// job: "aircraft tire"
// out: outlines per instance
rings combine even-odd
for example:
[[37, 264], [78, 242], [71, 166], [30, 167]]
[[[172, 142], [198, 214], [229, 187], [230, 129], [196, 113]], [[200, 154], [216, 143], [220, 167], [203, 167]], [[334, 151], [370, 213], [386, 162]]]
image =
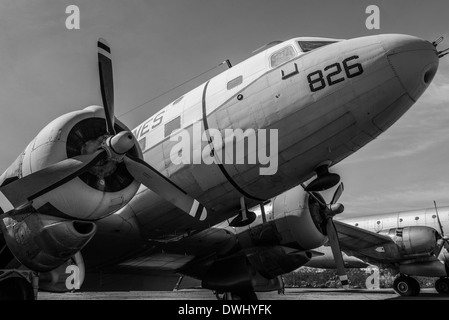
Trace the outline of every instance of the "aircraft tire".
[[396, 278], [393, 285], [393, 290], [394, 288], [395, 292], [402, 296], [414, 296], [418, 295], [420, 291], [420, 287], [419, 284], [416, 279], [404, 275], [400, 275], [400, 276]]
[[449, 278], [439, 278], [435, 283], [435, 288], [438, 293], [447, 295], [448, 293], [449, 295]]

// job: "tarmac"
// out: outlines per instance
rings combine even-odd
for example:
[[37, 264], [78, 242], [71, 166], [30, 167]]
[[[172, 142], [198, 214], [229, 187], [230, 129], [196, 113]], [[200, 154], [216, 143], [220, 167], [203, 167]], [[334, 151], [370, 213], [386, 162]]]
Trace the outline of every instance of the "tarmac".
[[[393, 289], [381, 289], [377, 290], [359, 289], [343, 290], [345, 289], [321, 289], [299, 288], [286, 288], [284, 294], [280, 295], [276, 292], [267, 292], [257, 293], [259, 300], [449, 300], [449, 295], [442, 295], [437, 293], [435, 289], [421, 289], [421, 293], [417, 296], [411, 297], [403, 297], [395, 293]], [[119, 292], [84, 292], [62, 293], [55, 293], [39, 292], [38, 300], [216, 300], [215, 296], [210, 290], [200, 289], [184, 289], [176, 291], [141, 291]]]

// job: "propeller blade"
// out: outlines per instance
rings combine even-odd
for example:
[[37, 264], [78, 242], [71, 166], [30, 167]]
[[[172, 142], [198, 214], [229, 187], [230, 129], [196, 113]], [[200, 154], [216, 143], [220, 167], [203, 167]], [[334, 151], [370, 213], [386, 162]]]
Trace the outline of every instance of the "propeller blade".
[[114, 97], [113, 74], [112, 63], [111, 50], [108, 44], [104, 39], [100, 38], [97, 43], [98, 47], [98, 61], [99, 69], [100, 85], [103, 104], [106, 119], [106, 123], [107, 133], [115, 136], [114, 121], [115, 123], [114, 112]]
[[310, 191], [307, 191], [307, 187], [302, 183], [299, 185], [301, 185], [305, 192], [307, 192], [307, 194], [313, 198], [319, 203], [322, 208], [326, 208], [327, 207], [326, 203], [325, 203], [316, 196]]
[[100, 160], [106, 156], [106, 152], [102, 149], [94, 153], [86, 155], [82, 155], [64, 160], [22, 178], [14, 181], [0, 188], [0, 206], [4, 213], [8, 212], [27, 204], [33, 200], [75, 178], [88, 170], [92, 167]]
[[141, 159], [126, 155], [124, 158], [124, 162], [128, 170], [135, 179], [171, 203], [191, 216], [201, 221], [207, 218], [207, 211], [205, 207], [196, 200], [191, 197], [183, 190], [147, 163]]
[[344, 186], [343, 183], [340, 183], [339, 187], [336, 190], [334, 194], [332, 199], [331, 204], [332, 205], [336, 203], [338, 203], [337, 202], [341, 196], [344, 190]]
[[443, 239], [445, 238], [444, 233], [443, 227], [442, 224], [440, 220], [439, 214], [437, 208], [436, 201], [434, 201], [434, 203], [437, 219], [440, 229], [441, 235]]
[[338, 237], [338, 234], [332, 219], [328, 219], [326, 226], [327, 233], [332, 251], [337, 268], [337, 274], [344, 289], [349, 289], [349, 284], [344, 265], [344, 263]]

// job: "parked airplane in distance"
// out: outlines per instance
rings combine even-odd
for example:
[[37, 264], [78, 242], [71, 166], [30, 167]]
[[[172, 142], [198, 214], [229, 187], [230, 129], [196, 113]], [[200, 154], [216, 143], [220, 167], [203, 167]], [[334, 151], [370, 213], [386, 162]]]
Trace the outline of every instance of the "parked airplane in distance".
[[[345, 40], [304, 37], [277, 43], [207, 81], [159, 111], [132, 131], [114, 117], [114, 98], [111, 49], [104, 39], [97, 42], [103, 107], [93, 106], [61, 116], [44, 128], [0, 178], [0, 205], [3, 211], [2, 219], [3, 248], [0, 254], [1, 268], [9, 270], [21, 265], [42, 275], [41, 289], [56, 290], [59, 282], [66, 283], [65, 265], [75, 263], [86, 283], [100, 290], [104, 273], [148, 273], [168, 270], [201, 279], [203, 287], [219, 292], [226, 292], [228, 297], [256, 298], [255, 291], [278, 290], [278, 276], [302, 266], [310, 260], [314, 249], [329, 241], [337, 261], [341, 282], [347, 285], [337, 234], [332, 217], [344, 209], [336, 203], [343, 189], [338, 187], [331, 205], [327, 206], [318, 192], [337, 186], [341, 177], [329, 172], [329, 168], [355, 152], [386, 130], [406, 112], [429, 86], [437, 70], [442, 52], [432, 43], [412, 36], [387, 34]], [[24, 298], [31, 288], [16, 271], [0, 284], [0, 293]], [[264, 203], [273, 196], [274, 213], [268, 218], [264, 213], [261, 225], [246, 229], [256, 218], [248, 208]], [[317, 174], [316, 179], [306, 186], [302, 184]], [[227, 224], [225, 228], [211, 227], [220, 223]], [[304, 189], [294, 188], [292, 192], [283, 193], [300, 184]]]
[[[435, 204], [435, 208], [385, 214], [361, 216], [354, 218], [340, 219], [334, 222], [339, 235], [341, 247], [348, 261], [345, 266], [349, 268], [362, 268], [370, 264], [383, 268], [388, 268], [400, 274], [394, 281], [393, 288], [398, 294], [407, 296], [418, 295], [420, 291], [420, 285], [412, 276], [436, 277], [435, 288], [441, 294], [449, 294], [449, 245], [445, 230], [449, 230], [449, 207], [437, 208]], [[323, 255], [315, 257], [305, 265], [317, 268], [336, 268], [331, 250], [324, 248], [318, 249]], [[364, 265], [356, 265], [355, 260]]]

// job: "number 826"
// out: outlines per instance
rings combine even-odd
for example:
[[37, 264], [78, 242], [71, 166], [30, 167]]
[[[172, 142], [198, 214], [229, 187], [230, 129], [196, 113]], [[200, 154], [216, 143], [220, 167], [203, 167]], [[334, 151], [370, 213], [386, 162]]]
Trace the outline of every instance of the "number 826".
[[[310, 73], [307, 77], [310, 89], [313, 92], [315, 92], [325, 88], [326, 86], [326, 79], [327, 81], [327, 85], [331, 86], [336, 84], [345, 80], [345, 77], [342, 76], [338, 77], [342, 71], [341, 63], [334, 63], [324, 68], [324, 71], [330, 71], [324, 79], [324, 73], [320, 70]], [[348, 79], [361, 75], [364, 71], [362, 65], [359, 63], [352, 63], [352, 60], [356, 60], [360, 57], [356, 55], [346, 59], [342, 61], [343, 68]]]

